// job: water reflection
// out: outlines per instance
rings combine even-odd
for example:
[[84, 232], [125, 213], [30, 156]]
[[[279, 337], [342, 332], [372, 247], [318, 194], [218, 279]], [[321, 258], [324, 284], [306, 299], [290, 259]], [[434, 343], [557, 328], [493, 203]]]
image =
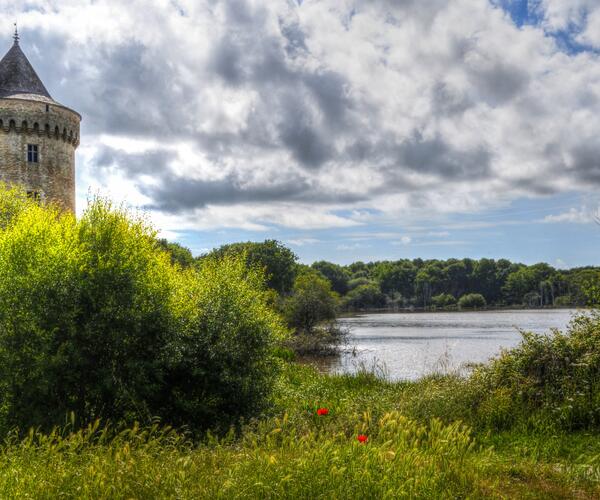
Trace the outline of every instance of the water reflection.
[[352, 373], [363, 367], [378, 370], [392, 379], [415, 379], [427, 374], [455, 371], [465, 371], [466, 364], [484, 362], [504, 348], [515, 346], [520, 340], [520, 330], [544, 333], [553, 328], [564, 329], [576, 310], [557, 310], [463, 312], [443, 313], [387, 313], [365, 314], [341, 319], [341, 325], [350, 329], [349, 343], [340, 356], [327, 358], [303, 358], [302, 362], [314, 364], [322, 371], [336, 373]]

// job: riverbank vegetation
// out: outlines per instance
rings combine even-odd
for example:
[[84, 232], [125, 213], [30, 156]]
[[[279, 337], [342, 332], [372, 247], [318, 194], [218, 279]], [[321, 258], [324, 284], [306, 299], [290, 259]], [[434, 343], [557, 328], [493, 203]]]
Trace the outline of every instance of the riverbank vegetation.
[[25, 438], [9, 437], [0, 451], [0, 496], [91, 498], [539, 498], [597, 498], [600, 493], [599, 381], [597, 368], [600, 317], [578, 318], [567, 332], [548, 337], [526, 335], [523, 343], [465, 379], [451, 374], [431, 376], [415, 382], [389, 382], [366, 371], [353, 375], [323, 375], [308, 367], [285, 362], [272, 394], [271, 405], [263, 414], [228, 433], [193, 440], [190, 435], [156, 425], [148, 427], [108, 428], [98, 424], [73, 432], [71, 426], [49, 434], [30, 432]]
[[[366, 369], [355, 375], [324, 375], [290, 360], [289, 339], [322, 333], [351, 289], [342, 294], [323, 268], [298, 265], [292, 252], [276, 242], [245, 244], [191, 261], [184, 248], [159, 240], [144, 218], [100, 199], [94, 199], [79, 220], [50, 206], [40, 206], [20, 190], [0, 190], [0, 381], [0, 498], [547, 498], [598, 498], [600, 491], [600, 316], [594, 313], [574, 319], [567, 331], [542, 335], [524, 334], [522, 344], [463, 376], [450, 373], [429, 376], [415, 382], [391, 382]], [[364, 275], [360, 286], [384, 293]], [[280, 266], [292, 271], [279, 276], [270, 271]]]

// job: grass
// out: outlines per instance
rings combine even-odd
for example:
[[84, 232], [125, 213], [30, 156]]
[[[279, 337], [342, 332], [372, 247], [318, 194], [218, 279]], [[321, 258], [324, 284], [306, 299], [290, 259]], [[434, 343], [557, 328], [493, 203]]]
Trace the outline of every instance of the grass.
[[[246, 424], [239, 433], [218, 438], [209, 436], [200, 443], [192, 443], [184, 434], [156, 426], [144, 429], [134, 428], [115, 433], [95, 424], [79, 432], [57, 431], [49, 435], [32, 432], [24, 439], [9, 438], [0, 451], [0, 498], [9, 498], [413, 498], [600, 498], [600, 435], [592, 432], [568, 432], [556, 429], [539, 419], [524, 420], [506, 431], [493, 431], [477, 417], [470, 418], [464, 380], [451, 377], [430, 377], [417, 382], [391, 383], [367, 373], [337, 376], [321, 375], [310, 367], [288, 364], [277, 388], [272, 414]], [[328, 407], [330, 415], [317, 417], [317, 407]], [[362, 445], [356, 438], [359, 433], [368, 435], [368, 442]]]

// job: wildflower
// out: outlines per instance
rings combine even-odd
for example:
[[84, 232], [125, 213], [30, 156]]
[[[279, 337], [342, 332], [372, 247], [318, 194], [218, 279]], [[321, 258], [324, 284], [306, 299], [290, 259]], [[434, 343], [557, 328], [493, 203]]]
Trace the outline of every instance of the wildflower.
[[361, 434], [357, 436], [357, 440], [361, 443], [366, 443], [368, 440], [368, 436], [364, 435], [365, 434]]
[[317, 413], [318, 416], [324, 416], [329, 414], [329, 410], [326, 408], [318, 408], [316, 413]]

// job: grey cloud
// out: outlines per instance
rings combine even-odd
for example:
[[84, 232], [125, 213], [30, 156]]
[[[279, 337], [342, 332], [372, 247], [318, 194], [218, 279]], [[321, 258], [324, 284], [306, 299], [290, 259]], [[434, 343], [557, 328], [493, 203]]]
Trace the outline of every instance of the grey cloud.
[[223, 179], [214, 181], [206, 181], [175, 176], [170, 176], [158, 186], [140, 186], [142, 192], [155, 201], [149, 208], [156, 209], [172, 213], [177, 213], [187, 210], [204, 207], [209, 204], [236, 204], [248, 202], [259, 202], [282, 201], [297, 198], [299, 194], [308, 191], [309, 187], [305, 181], [295, 182], [291, 180], [280, 184], [266, 185], [244, 188], [235, 176], [228, 176]]
[[105, 146], [99, 148], [92, 160], [93, 165], [101, 170], [107, 171], [113, 169], [126, 172], [128, 177], [137, 177], [141, 175], [154, 175], [161, 176], [168, 170], [170, 161], [173, 161], [173, 152], [164, 150], [152, 150], [134, 154], [129, 154], [124, 151], [111, 148]]
[[600, 146], [596, 143], [583, 142], [571, 150], [571, 154], [573, 158], [573, 170], [579, 181], [585, 184], [590, 184], [596, 186], [600, 186]]
[[[97, 152], [92, 161], [100, 173], [117, 169], [136, 181], [138, 189], [154, 201], [148, 208], [176, 213], [209, 205], [233, 205], [249, 202], [262, 203], [278, 201], [295, 201], [315, 203], [350, 203], [365, 200], [364, 196], [352, 193], [335, 191], [319, 185], [297, 173], [275, 176], [269, 181], [254, 185], [237, 173], [231, 173], [219, 180], [204, 180], [189, 176], [184, 176], [174, 173], [169, 164], [177, 156], [173, 151], [160, 149], [139, 153], [130, 153], [104, 146]], [[152, 175], [153, 181], [150, 185], [143, 181], [143, 175]]]
[[328, 145], [322, 139], [308, 123], [305, 124], [296, 122], [292, 122], [281, 130], [281, 137], [283, 142], [292, 152], [295, 158], [303, 165], [307, 167], [314, 168], [321, 166], [331, 155]]
[[316, 100], [319, 105], [320, 110], [324, 115], [326, 120], [331, 127], [341, 127], [347, 124], [347, 114], [353, 107], [353, 101], [348, 97], [346, 88], [348, 84], [345, 79], [335, 72], [329, 71], [324, 71], [317, 73], [308, 73], [304, 75], [304, 83], [311, 91]]
[[287, 55], [293, 58], [301, 54], [309, 52], [306, 43], [306, 37], [300, 25], [297, 20], [289, 22], [285, 19], [279, 19], [279, 23], [281, 34], [286, 38], [285, 48]]
[[246, 77], [244, 73], [244, 67], [243, 67], [239, 49], [228, 40], [220, 40], [218, 45], [214, 48], [212, 58], [212, 63], [215, 73], [232, 85], [238, 85], [244, 81]]
[[489, 66], [471, 68], [471, 79], [472, 77], [475, 92], [480, 93], [481, 97], [493, 106], [501, 105], [513, 98], [525, 89], [530, 80], [529, 74], [523, 69], [515, 65], [501, 61], [496, 61]]
[[509, 182], [505, 182], [505, 188], [507, 191], [514, 190], [518, 190], [525, 193], [538, 195], [539, 196], [547, 196], [555, 194], [558, 192], [558, 188], [550, 182], [553, 179], [543, 178], [520, 177], [511, 179]]
[[431, 100], [434, 111], [437, 114], [449, 116], [461, 114], [473, 107], [476, 103], [475, 101], [464, 94], [452, 88], [444, 82], [440, 81], [433, 86]]
[[425, 139], [417, 132], [412, 139], [402, 144], [399, 148], [399, 160], [400, 164], [416, 171], [437, 175], [447, 180], [456, 179], [476, 179], [490, 174], [491, 154], [482, 148], [471, 151], [463, 151], [455, 149], [448, 144], [439, 136], [432, 139]]
[[350, 193], [335, 193], [325, 188], [314, 185], [306, 178], [296, 176], [266, 184], [254, 185], [247, 185], [236, 175], [229, 175], [222, 179], [206, 181], [171, 174], [163, 175], [160, 183], [151, 185], [139, 184], [142, 193], [150, 197], [154, 202], [148, 208], [174, 213], [178, 213], [208, 205], [233, 205], [246, 203], [291, 202], [298, 202], [319, 204], [336, 203], [354, 203], [365, 200], [364, 196]]

